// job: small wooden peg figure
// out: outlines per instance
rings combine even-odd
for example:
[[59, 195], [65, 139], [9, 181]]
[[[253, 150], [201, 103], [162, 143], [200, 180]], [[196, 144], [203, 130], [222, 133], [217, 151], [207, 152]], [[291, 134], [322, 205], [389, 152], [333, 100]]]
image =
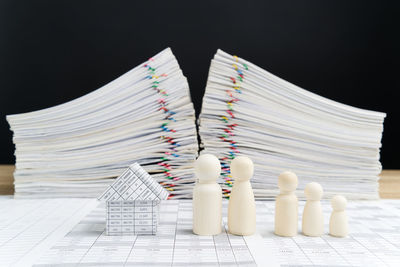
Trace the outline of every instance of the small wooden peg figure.
[[331, 214], [329, 225], [329, 229], [330, 235], [337, 237], [346, 237], [348, 234], [348, 218], [345, 210], [347, 203], [347, 201], [345, 197], [340, 195], [337, 195], [333, 197], [331, 201], [331, 205], [333, 210]]
[[307, 199], [304, 209], [303, 213], [302, 222], [302, 230], [304, 235], [308, 236], [317, 237], [322, 235], [324, 230], [323, 217], [322, 209], [320, 201], [322, 197], [323, 193], [322, 187], [319, 183], [313, 182], [306, 185], [304, 192]]
[[256, 212], [254, 196], [250, 180], [253, 175], [254, 169], [254, 165], [250, 158], [241, 156], [237, 156], [231, 163], [230, 169], [232, 177], [234, 178], [234, 182], [229, 200], [228, 211], [228, 229], [231, 234], [240, 235], [250, 235], [254, 234], [256, 227]]
[[280, 193], [276, 199], [275, 208], [275, 234], [280, 236], [291, 237], [297, 235], [298, 227], [298, 199], [294, 193], [297, 187], [298, 183], [298, 179], [295, 173], [289, 171], [285, 171], [279, 175], [278, 180], [278, 186], [280, 189]]
[[220, 174], [221, 170], [221, 166], [218, 158], [210, 154], [204, 154], [199, 156], [195, 164], [195, 174], [198, 180], [193, 191], [193, 233], [200, 235], [216, 235], [221, 232], [222, 218], [222, 191], [220, 186], [216, 181]]

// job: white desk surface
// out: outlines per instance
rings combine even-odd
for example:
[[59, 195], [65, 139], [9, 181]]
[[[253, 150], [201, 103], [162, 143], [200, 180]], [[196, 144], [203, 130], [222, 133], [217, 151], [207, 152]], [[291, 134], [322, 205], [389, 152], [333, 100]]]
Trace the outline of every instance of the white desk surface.
[[[400, 200], [392, 200], [349, 202], [347, 211], [349, 216], [350, 236], [346, 238], [336, 238], [326, 235], [316, 238], [306, 237], [300, 234], [293, 238], [278, 237], [273, 234], [274, 202], [257, 201], [257, 234], [250, 237], [240, 237], [227, 234], [225, 229], [222, 234], [212, 237], [202, 237], [191, 234], [191, 200], [165, 201], [160, 208], [160, 222], [157, 236], [108, 236], [104, 235], [105, 225], [105, 206], [92, 199], [16, 200], [9, 198], [0, 198], [0, 266], [117, 266], [143, 265], [150, 266], [183, 266], [192, 265], [225, 266], [237, 265], [250, 266], [272, 266], [275, 260], [282, 266], [400, 266]], [[323, 202], [325, 217], [325, 231], [327, 232], [331, 208], [328, 202]], [[300, 221], [304, 202], [299, 202], [299, 230], [301, 225]], [[226, 225], [226, 209], [227, 201], [224, 201], [224, 221]]]

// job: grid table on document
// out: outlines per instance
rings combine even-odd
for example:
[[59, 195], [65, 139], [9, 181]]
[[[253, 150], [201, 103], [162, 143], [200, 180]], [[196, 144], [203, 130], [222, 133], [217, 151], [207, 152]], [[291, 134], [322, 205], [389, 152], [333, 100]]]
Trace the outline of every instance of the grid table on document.
[[61, 238], [89, 212], [98, 204], [94, 199], [47, 199], [23, 200], [7, 199], [1, 198], [0, 203], [0, 266], [6, 266], [10, 265], [17, 266], [31, 266], [38, 258], [43, 253]]
[[[350, 235], [346, 238], [338, 238], [328, 235], [329, 229], [329, 219], [332, 209], [329, 202], [322, 202], [324, 215], [325, 233], [322, 237], [307, 237], [301, 234], [291, 238], [284, 238], [273, 235], [274, 215], [274, 208], [275, 202], [257, 202], [257, 211], [258, 229], [263, 238], [266, 245], [277, 256], [281, 266], [394, 266], [400, 266], [400, 201], [396, 200], [381, 200], [379, 201], [349, 201], [346, 209], [349, 219]], [[299, 233], [301, 230], [301, 222], [303, 209], [305, 202], [301, 201], [299, 204]]]
[[107, 201], [106, 206], [106, 231], [107, 235], [131, 235], [139, 233], [142, 234], [155, 234], [157, 230], [158, 201]]
[[[198, 236], [192, 234], [191, 216], [191, 201], [168, 200], [162, 203], [160, 211], [160, 225], [156, 236], [105, 236], [104, 231], [104, 207], [99, 207], [78, 224], [37, 262], [38, 266], [76, 265], [77, 264], [93, 266], [100, 264], [117, 265], [145, 265], [166, 266], [197, 265], [201, 263], [218, 266], [242, 264], [252, 266], [256, 265], [254, 254], [245, 238], [228, 234], [225, 230], [222, 234], [215, 236]], [[274, 202], [265, 202], [257, 201], [257, 230], [263, 237], [265, 249], [273, 252], [282, 266], [400, 266], [400, 201], [386, 201], [375, 201], [349, 202], [347, 210], [349, 216], [350, 234], [348, 238], [335, 238], [325, 234], [321, 237], [306, 237], [300, 234], [292, 238], [283, 238], [273, 235]], [[325, 232], [328, 233], [328, 225], [331, 208], [329, 202], [323, 202], [325, 226]], [[301, 229], [301, 218], [304, 202], [299, 202], [299, 232]], [[226, 224], [226, 201], [224, 201], [224, 221]]]
[[150, 265], [155, 266], [181, 266], [205, 264], [217, 266], [222, 265], [229, 265], [244, 264], [248, 266], [256, 266], [252, 253], [247, 246], [245, 239], [239, 236], [234, 236], [227, 233], [226, 228], [223, 233], [217, 236], [200, 236], [192, 234], [192, 218], [191, 201], [184, 201], [170, 200], [162, 203], [160, 211], [160, 222], [158, 231], [156, 236], [105, 236], [104, 221], [104, 206], [99, 207], [93, 211], [42, 257], [36, 266], [45, 266], [70, 265], [95, 266], [100, 264], [134, 266]]

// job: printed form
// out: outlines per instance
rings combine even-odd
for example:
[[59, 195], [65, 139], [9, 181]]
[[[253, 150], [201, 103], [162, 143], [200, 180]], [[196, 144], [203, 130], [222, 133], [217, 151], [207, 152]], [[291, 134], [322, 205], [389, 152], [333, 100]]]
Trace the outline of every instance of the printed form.
[[86, 266], [106, 265], [123, 266], [145, 266], [150, 264], [154, 266], [181, 266], [205, 264], [209, 266], [217, 266], [221, 265], [230, 266], [234, 265], [261, 266], [267, 262], [273, 265], [275, 256], [269, 255], [260, 235], [254, 235], [250, 237], [235, 236], [227, 233], [226, 225], [223, 233], [216, 236], [200, 236], [192, 234], [192, 216], [191, 201], [168, 200], [161, 203], [160, 210], [160, 221], [157, 236], [109, 236], [105, 234], [104, 204], [102, 204], [77, 225], [61, 240], [43, 256], [35, 266], [79, 265]]
[[299, 235], [292, 238], [277, 237], [273, 234], [274, 202], [264, 201], [256, 201], [258, 234], [247, 237], [235, 236], [227, 233], [226, 224], [226, 213], [227, 201], [223, 201], [224, 209], [224, 232], [216, 236], [199, 236], [192, 234], [192, 212], [190, 200], [166, 200], [160, 206], [160, 219], [157, 235], [121, 236], [106, 236], [105, 231], [105, 204], [89, 199], [27, 200], [0, 199], [0, 266], [97, 266], [101, 265], [116, 266], [141, 266], [145, 265], [160, 266], [183, 266], [204, 264], [208, 266], [274, 266], [274, 262], [282, 266], [400, 266], [400, 201], [392, 200], [349, 202], [347, 209], [349, 217], [350, 235], [346, 238], [335, 238], [328, 235], [328, 226], [331, 209], [329, 202], [323, 202], [325, 225], [325, 234], [321, 237], [308, 237], [301, 235], [301, 218], [304, 202], [299, 202]]
[[39, 257], [59, 240], [63, 238], [80, 220], [98, 205], [97, 201], [93, 199], [53, 199], [17, 200], [10, 198], [0, 198], [0, 266], [31, 266], [37, 261]]

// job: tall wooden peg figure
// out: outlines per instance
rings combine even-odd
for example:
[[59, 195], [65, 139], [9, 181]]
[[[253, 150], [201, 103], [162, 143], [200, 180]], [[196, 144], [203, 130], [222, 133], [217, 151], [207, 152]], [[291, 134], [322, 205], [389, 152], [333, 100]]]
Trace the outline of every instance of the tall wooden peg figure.
[[204, 154], [199, 156], [195, 164], [195, 174], [198, 181], [195, 186], [193, 192], [193, 233], [200, 235], [216, 235], [221, 233], [222, 217], [222, 190], [220, 186], [216, 181], [221, 172], [221, 166], [218, 158], [210, 154]]
[[256, 212], [254, 196], [250, 180], [253, 175], [254, 169], [254, 165], [250, 158], [238, 156], [231, 163], [230, 168], [231, 174], [234, 179], [234, 182], [230, 196], [228, 207], [228, 228], [230, 233], [236, 235], [251, 235], [255, 233], [256, 227]]
[[294, 192], [296, 190], [298, 183], [298, 179], [295, 173], [289, 171], [285, 171], [279, 175], [278, 180], [278, 186], [280, 189], [280, 193], [276, 199], [275, 212], [275, 234], [281, 236], [288, 237], [292, 237], [297, 235], [298, 229], [298, 200]]
[[329, 225], [329, 229], [330, 235], [337, 237], [346, 237], [348, 234], [348, 218], [345, 210], [347, 203], [347, 201], [345, 197], [340, 195], [337, 195], [332, 198], [331, 203], [333, 210], [331, 214]]
[[307, 200], [304, 208], [302, 220], [302, 231], [304, 235], [308, 236], [317, 237], [323, 235], [324, 229], [323, 216], [322, 209], [320, 201], [322, 197], [323, 193], [322, 187], [319, 183], [313, 182], [306, 185], [304, 192]]

